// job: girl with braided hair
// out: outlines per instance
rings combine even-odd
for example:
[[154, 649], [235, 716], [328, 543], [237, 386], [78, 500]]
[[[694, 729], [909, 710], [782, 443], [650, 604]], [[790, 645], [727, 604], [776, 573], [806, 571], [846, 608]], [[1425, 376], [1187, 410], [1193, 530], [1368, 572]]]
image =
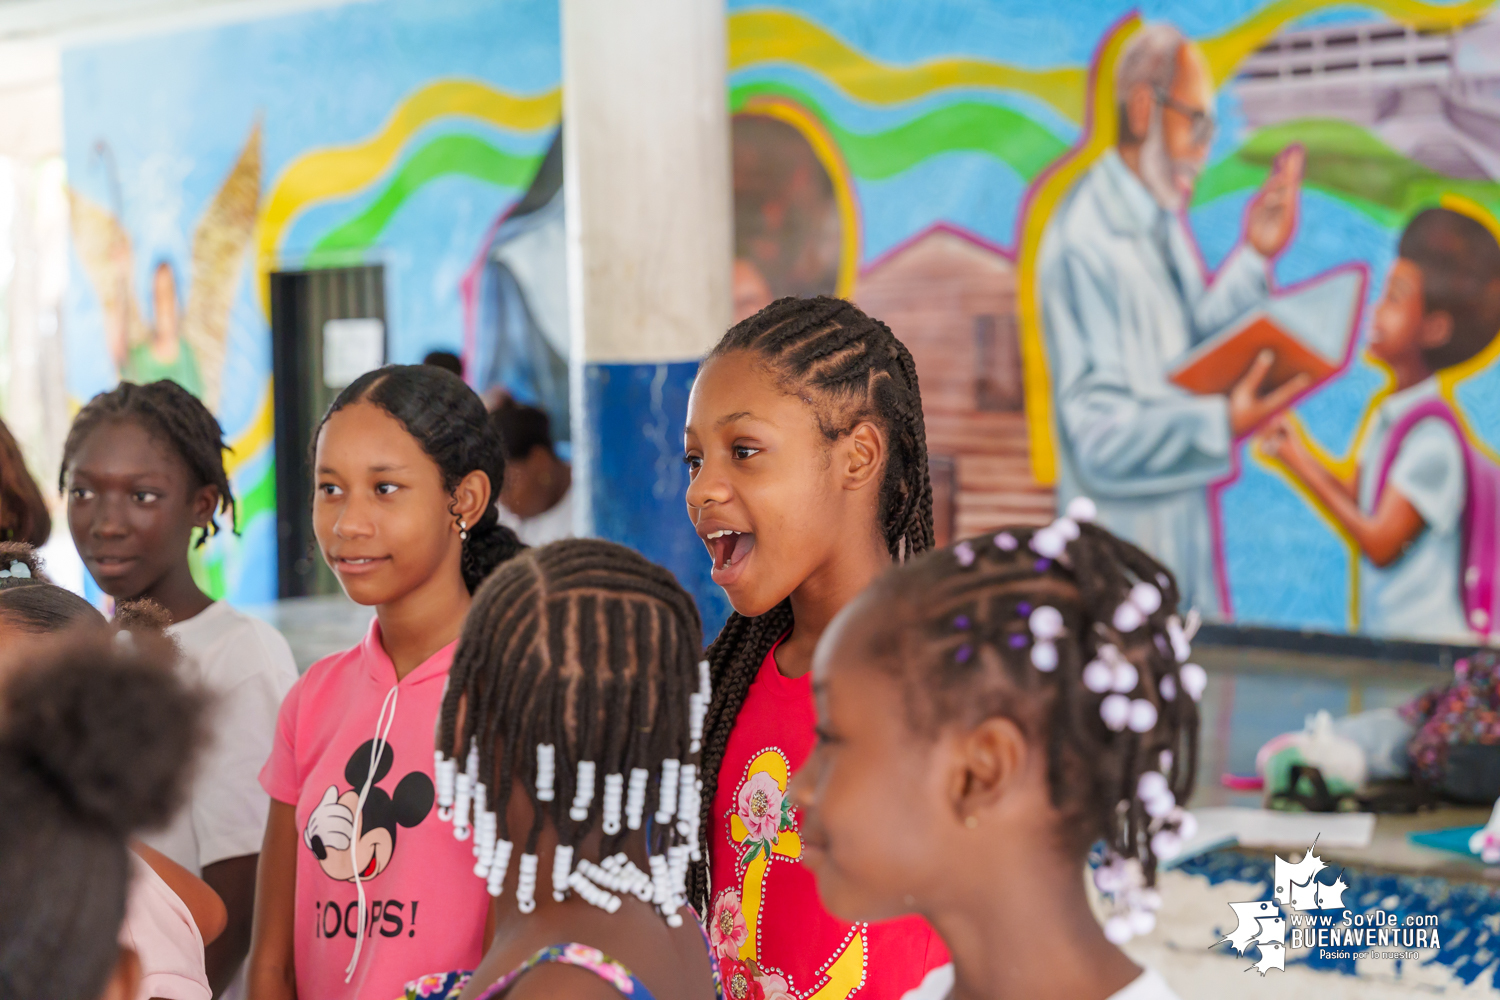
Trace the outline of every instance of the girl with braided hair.
[[294, 686], [281, 706], [273, 747], [259, 779], [272, 801], [258, 876], [255, 939], [250, 962], [250, 993], [258, 1000], [303, 996], [327, 1000], [394, 997], [406, 981], [436, 964], [468, 968], [481, 958], [488, 897], [472, 877], [468, 845], [457, 842], [433, 813], [433, 730], [460, 631], [474, 592], [494, 568], [522, 548], [513, 533], [498, 523], [493, 500], [506, 471], [501, 445], [478, 396], [458, 377], [437, 366], [386, 366], [361, 376], [338, 394], [313, 436], [313, 528], [323, 557], [351, 599], [376, 611], [362, 643], [316, 662]]
[[817, 639], [833, 616], [888, 567], [933, 545], [932, 507], [920, 393], [911, 355], [887, 327], [844, 300], [783, 298], [731, 328], [704, 362], [690, 396], [686, 430], [689, 514], [713, 561], [712, 575], [736, 609], [708, 652], [714, 694], [703, 729], [700, 861], [690, 871], [689, 899], [708, 915], [710, 934], [724, 967], [725, 992], [735, 1000], [763, 994], [770, 1000], [801, 996], [896, 998], [919, 983], [928, 969], [947, 960], [941, 940], [917, 917], [874, 926], [840, 920], [823, 909], [802, 856], [798, 817], [785, 793], [789, 776], [811, 752], [814, 709], [808, 673]]
[[565, 540], [527, 551], [500, 568], [477, 593], [458, 646], [436, 734], [437, 806], [463, 847], [472, 847], [473, 875], [464, 876], [492, 896], [493, 939], [476, 971], [431, 975], [408, 984], [406, 996], [446, 1000], [505, 997], [605, 997], [623, 993], [646, 1000], [693, 1000], [717, 995], [714, 963], [699, 923], [685, 904], [687, 867], [697, 843], [697, 753], [708, 696], [698, 612], [671, 573], [621, 545], [595, 540]]
[[[1187, 661], [1193, 623], [1179, 619], [1177, 584], [1162, 564], [1092, 523], [1093, 505], [1080, 497], [1048, 528], [1006, 530], [923, 556], [888, 573], [838, 615], [818, 646], [812, 675], [818, 708], [817, 747], [793, 782], [792, 797], [803, 818], [803, 855], [829, 908], [849, 920], [878, 920], [915, 912], [927, 918], [953, 950], [953, 965], [935, 972], [911, 998], [1018, 998], [1062, 996], [1084, 1000], [1172, 1000], [1174, 994], [1157, 973], [1136, 968], [1117, 945], [1154, 927], [1156, 870], [1195, 832], [1192, 817], [1181, 807], [1194, 785], [1203, 669]], [[1082, 877], [1086, 854], [1103, 844], [1093, 879], [1112, 911], [1102, 926], [1092, 913]]]
[[65, 441], [59, 484], [66, 494], [68, 524], [76, 547], [95, 583], [118, 603], [148, 599], [164, 609], [171, 619], [167, 631], [184, 653], [177, 666], [187, 682], [205, 687], [215, 698], [210, 713], [211, 737], [183, 807], [165, 828], [145, 835], [145, 842], [212, 886], [229, 908], [229, 927], [208, 948], [207, 969], [214, 990], [222, 993], [236, 978], [250, 945], [256, 866], [269, 802], [256, 777], [270, 749], [280, 701], [296, 679], [296, 665], [287, 642], [274, 627], [204, 593], [194, 577], [190, 554], [220, 530], [219, 515], [235, 527], [235, 500], [223, 460], [225, 446], [219, 422], [201, 401], [172, 380], [140, 385], [126, 382], [91, 399], [75, 417]]

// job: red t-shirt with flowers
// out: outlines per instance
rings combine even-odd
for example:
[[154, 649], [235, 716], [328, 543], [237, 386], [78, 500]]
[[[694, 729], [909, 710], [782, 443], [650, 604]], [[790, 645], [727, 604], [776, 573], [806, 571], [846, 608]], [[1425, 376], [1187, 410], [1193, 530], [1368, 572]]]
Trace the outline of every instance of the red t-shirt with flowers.
[[719, 775], [710, 834], [713, 896], [708, 924], [712, 945], [719, 954], [725, 994], [731, 1000], [837, 1000], [895, 1000], [920, 984], [927, 971], [950, 961], [945, 946], [926, 922], [915, 916], [877, 924], [849, 924], [829, 914], [821, 905], [814, 875], [802, 862], [797, 816], [785, 794], [790, 774], [803, 764], [813, 749], [815, 717], [810, 674], [794, 679], [784, 677], [776, 666], [773, 646], [752, 683], [729, 738]]

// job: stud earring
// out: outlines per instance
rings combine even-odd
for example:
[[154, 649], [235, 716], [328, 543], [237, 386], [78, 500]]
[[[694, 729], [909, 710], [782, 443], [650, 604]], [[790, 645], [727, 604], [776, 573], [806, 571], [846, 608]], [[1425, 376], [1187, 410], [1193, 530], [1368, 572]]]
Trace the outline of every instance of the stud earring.
[[465, 519], [459, 519], [458, 524], [460, 528], [460, 539], [466, 541], [468, 537], [467, 525]]
[[965, 826], [969, 829], [977, 829], [979, 825], [978, 816], [970, 815], [965, 817]]

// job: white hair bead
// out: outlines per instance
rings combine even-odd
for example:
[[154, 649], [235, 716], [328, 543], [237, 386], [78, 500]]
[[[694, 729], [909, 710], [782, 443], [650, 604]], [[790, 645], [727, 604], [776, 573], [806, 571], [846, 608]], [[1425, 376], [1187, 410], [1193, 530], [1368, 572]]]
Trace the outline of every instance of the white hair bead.
[[487, 884], [487, 892], [493, 897], [501, 896], [513, 849], [513, 842], [506, 840], [498, 840], [495, 846], [495, 853], [493, 861], [489, 869]]
[[590, 904], [610, 914], [617, 912], [622, 904], [619, 897], [596, 885], [585, 876], [581, 868], [572, 874], [568, 881], [568, 886], [573, 889]]
[[1007, 531], [1003, 531], [996, 534], [993, 539], [995, 546], [1002, 551], [1010, 552], [1015, 551], [1018, 547], [1018, 542], [1014, 535]]
[[1051, 528], [1069, 542], [1076, 540], [1081, 533], [1077, 522], [1071, 518], [1064, 516], [1052, 521]]
[[1179, 669], [1179, 678], [1182, 688], [1195, 702], [1200, 700], [1205, 689], [1207, 680], [1206, 673], [1203, 668], [1195, 663], [1185, 663]]
[[655, 817], [657, 823], [664, 824], [670, 823], [677, 811], [678, 784], [680, 769], [680, 761], [669, 758], [663, 761], [659, 792], [659, 804]]
[[555, 901], [560, 902], [565, 901], [572, 867], [572, 861], [574, 850], [572, 846], [559, 844], [555, 850], [551, 875], [552, 885], [552, 894]]
[[651, 873], [653, 892], [652, 902], [659, 907], [665, 906], [671, 894], [671, 881], [666, 856], [653, 854], [649, 856], [648, 860]]
[[1036, 669], [1043, 672], [1051, 672], [1055, 670], [1059, 660], [1057, 648], [1051, 640], [1039, 640], [1033, 644], [1030, 654], [1031, 662]]
[[1087, 523], [1094, 521], [1097, 517], [1097, 505], [1088, 496], [1079, 496], [1072, 499], [1065, 508], [1065, 514], [1075, 522]]
[[466, 771], [457, 774], [455, 781], [455, 801], [453, 813], [453, 831], [455, 838], [461, 841], [468, 839], [470, 832], [470, 819], [469, 814], [472, 790], [470, 774]]
[[517, 903], [519, 911], [524, 914], [530, 914], [536, 909], [535, 894], [538, 864], [538, 857], [530, 853], [521, 854], [517, 893]]
[[1151, 839], [1151, 847], [1154, 855], [1160, 860], [1164, 861], [1173, 859], [1181, 853], [1183, 838], [1173, 831], [1163, 829], [1154, 834]]
[[1051, 559], [1056, 559], [1065, 552], [1067, 542], [1063, 535], [1052, 527], [1043, 527], [1034, 533], [1030, 542], [1030, 546], [1038, 555]]
[[1154, 704], [1144, 699], [1135, 699], [1130, 702], [1130, 713], [1127, 721], [1130, 729], [1137, 733], [1145, 733], [1154, 728], [1158, 720], [1158, 711]]
[[574, 822], [583, 822], [588, 819], [589, 809], [594, 797], [596, 771], [595, 762], [587, 759], [579, 762], [577, 771], [575, 793], [569, 815]]
[[612, 836], [619, 833], [621, 829], [621, 815], [623, 794], [624, 776], [619, 773], [605, 775], [603, 797], [603, 833]]
[[442, 751], [435, 751], [434, 774], [439, 819], [444, 822], [452, 822], [457, 769], [457, 761], [447, 757]]
[[1137, 668], [1129, 661], [1121, 657], [1115, 661], [1112, 669], [1111, 688], [1116, 692], [1127, 693], [1135, 689], [1139, 680], [1139, 674]]
[[1090, 691], [1101, 694], [1109, 691], [1113, 688], [1115, 672], [1111, 665], [1100, 659], [1093, 659], [1085, 667], [1082, 674], [1082, 679], [1085, 686]]
[[536, 789], [538, 801], [549, 802], [554, 800], [555, 788], [555, 747], [550, 744], [538, 744], [536, 756], [537, 762]]
[[1164, 774], [1156, 771], [1145, 771], [1138, 777], [1137, 786], [1137, 795], [1143, 799], [1155, 797], [1170, 791], [1168, 780]]
[[1100, 707], [1101, 718], [1109, 729], [1117, 732], [1124, 730], [1128, 722], [1130, 713], [1130, 700], [1127, 696], [1117, 693], [1113, 693], [1106, 696], [1102, 701]]
[[1116, 630], [1123, 634], [1132, 632], [1140, 628], [1145, 622], [1145, 617], [1137, 606], [1127, 600], [1119, 605], [1114, 612], [1112, 622]]
[[1170, 675], [1165, 675], [1158, 681], [1158, 690], [1163, 700], [1169, 702], [1174, 700], [1176, 695], [1177, 685], [1175, 679]]
[[1152, 584], [1147, 582], [1139, 582], [1132, 587], [1129, 594], [1129, 599], [1132, 604], [1145, 615], [1149, 616], [1159, 610], [1162, 604], [1162, 596], [1160, 590]]
[[1028, 618], [1028, 626], [1035, 639], [1042, 640], [1054, 640], [1064, 635], [1065, 631], [1063, 616], [1057, 608], [1047, 605], [1043, 605], [1033, 609]]
[[631, 768], [628, 792], [625, 808], [627, 827], [631, 830], [641, 829], [647, 787], [650, 775], [649, 770], [642, 768]]
[[699, 815], [699, 798], [697, 792], [696, 764], [688, 763], [682, 765], [680, 770], [677, 830], [690, 843], [696, 840]]

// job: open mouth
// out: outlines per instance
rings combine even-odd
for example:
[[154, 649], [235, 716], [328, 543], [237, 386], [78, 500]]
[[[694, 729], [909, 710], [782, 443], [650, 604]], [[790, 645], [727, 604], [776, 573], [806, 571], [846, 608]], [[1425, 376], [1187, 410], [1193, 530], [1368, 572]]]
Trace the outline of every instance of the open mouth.
[[377, 865], [377, 859], [376, 854], [372, 852], [370, 859], [364, 870], [360, 874], [360, 879], [368, 879], [374, 875]]
[[704, 538], [712, 559], [711, 577], [719, 586], [727, 586], [738, 578], [745, 562], [755, 547], [755, 537], [753, 533], [724, 529], [710, 533]]

